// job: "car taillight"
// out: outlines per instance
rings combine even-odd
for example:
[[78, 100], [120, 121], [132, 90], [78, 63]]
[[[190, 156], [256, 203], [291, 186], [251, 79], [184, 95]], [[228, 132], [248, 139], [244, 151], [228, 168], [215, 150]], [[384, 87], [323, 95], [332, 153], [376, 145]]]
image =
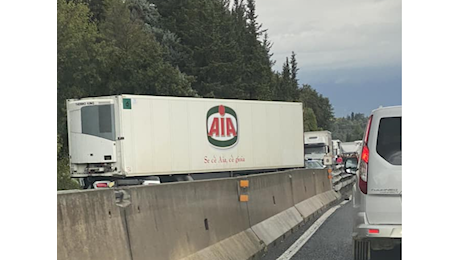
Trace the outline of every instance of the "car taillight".
[[369, 229], [368, 232], [370, 234], [378, 234], [379, 233], [379, 229]]
[[106, 183], [97, 183], [96, 186], [98, 188], [104, 188], [108, 187], [108, 184]]
[[361, 191], [365, 194], [367, 194], [368, 169], [369, 157], [368, 139], [372, 121], [373, 116], [371, 115], [368, 122], [365, 135], [364, 138], [363, 146], [361, 154], [361, 159], [359, 169], [359, 187]]
[[364, 145], [362, 151], [361, 156], [361, 160], [365, 162], [367, 164], [369, 161], [369, 150], [366, 144], [365, 147]]
[[361, 191], [365, 194], [367, 194], [367, 182], [369, 154], [369, 151], [366, 145], [365, 147], [364, 145], [362, 153], [360, 166], [359, 171], [360, 174], [358, 175], [360, 176], [359, 181], [359, 186]]

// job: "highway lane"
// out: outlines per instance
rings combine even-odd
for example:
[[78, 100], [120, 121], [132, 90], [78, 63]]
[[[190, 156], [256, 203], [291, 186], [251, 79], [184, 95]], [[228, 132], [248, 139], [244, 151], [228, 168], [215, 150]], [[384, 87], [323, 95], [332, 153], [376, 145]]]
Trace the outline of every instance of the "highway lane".
[[[264, 259], [269, 260], [353, 260], [352, 251], [352, 202], [344, 201], [343, 203], [333, 207], [316, 220], [311, 226], [303, 228], [298, 234], [294, 234], [292, 238], [286, 240], [284, 244], [273, 249]], [[401, 248], [391, 251], [384, 251], [371, 259], [380, 259], [393, 260], [400, 259]]]
[[306, 242], [304, 246], [290, 259], [295, 260], [306, 259], [313, 260], [321, 260], [325, 259], [334, 260], [348, 260], [352, 259], [352, 240], [351, 236], [352, 230], [352, 203], [347, 201], [347, 203], [341, 206], [328, 218], [324, 222], [318, 230], [313, 235], [310, 240]]

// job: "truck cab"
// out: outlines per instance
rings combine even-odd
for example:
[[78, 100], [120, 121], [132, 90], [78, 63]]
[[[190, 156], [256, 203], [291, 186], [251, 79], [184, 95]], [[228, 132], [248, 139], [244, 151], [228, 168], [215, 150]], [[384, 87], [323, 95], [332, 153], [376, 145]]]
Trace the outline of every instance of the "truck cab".
[[304, 132], [304, 148], [305, 160], [316, 160], [321, 161], [324, 165], [329, 166], [333, 164], [333, 149], [332, 136], [329, 131], [315, 131], [311, 132]]
[[336, 157], [342, 155], [343, 152], [342, 147], [342, 142], [339, 140], [333, 140], [333, 151], [334, 157]]

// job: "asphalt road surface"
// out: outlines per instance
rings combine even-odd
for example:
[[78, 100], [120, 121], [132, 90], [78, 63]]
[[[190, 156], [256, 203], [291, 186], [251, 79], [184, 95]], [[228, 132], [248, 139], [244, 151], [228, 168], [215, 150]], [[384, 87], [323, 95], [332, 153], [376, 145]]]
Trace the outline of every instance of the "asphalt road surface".
[[[264, 258], [264, 260], [352, 260], [352, 203], [347, 201], [345, 204], [337, 205], [335, 211], [327, 212], [313, 223], [300, 230], [295, 234], [291, 235], [286, 241], [271, 250]], [[399, 260], [401, 249], [397, 248], [393, 251], [383, 251], [371, 259]], [[311, 230], [316, 228], [316, 232], [312, 233]], [[318, 223], [322, 223], [320, 227]]]

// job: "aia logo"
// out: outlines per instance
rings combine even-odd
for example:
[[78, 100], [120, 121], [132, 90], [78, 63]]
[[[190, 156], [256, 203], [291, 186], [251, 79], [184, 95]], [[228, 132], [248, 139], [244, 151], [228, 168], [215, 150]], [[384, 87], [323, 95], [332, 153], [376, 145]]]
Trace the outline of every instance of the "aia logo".
[[210, 108], [207, 114], [207, 133], [208, 141], [213, 145], [219, 148], [229, 148], [236, 144], [238, 137], [238, 125], [237, 116], [234, 110], [228, 107], [221, 105]]

